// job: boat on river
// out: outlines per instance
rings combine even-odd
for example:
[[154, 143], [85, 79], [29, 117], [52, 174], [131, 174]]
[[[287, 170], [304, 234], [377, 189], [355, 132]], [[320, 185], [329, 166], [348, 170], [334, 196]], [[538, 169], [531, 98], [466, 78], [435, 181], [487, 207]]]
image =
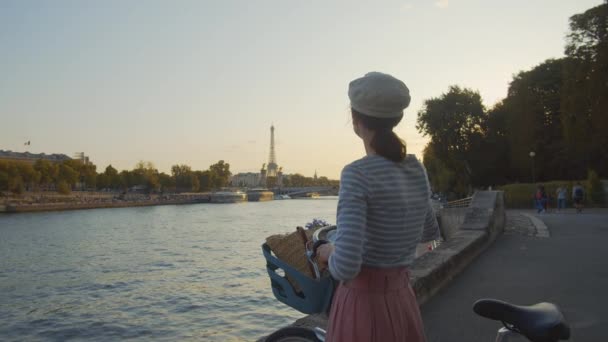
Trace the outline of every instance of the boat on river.
[[241, 191], [218, 191], [212, 193], [210, 197], [210, 203], [236, 203], [243, 202], [247, 201], [247, 194]]
[[254, 188], [256, 189], [251, 189], [247, 191], [247, 195], [248, 201], [253, 202], [270, 201], [274, 199], [275, 197], [273, 192], [267, 189], [263, 188]]

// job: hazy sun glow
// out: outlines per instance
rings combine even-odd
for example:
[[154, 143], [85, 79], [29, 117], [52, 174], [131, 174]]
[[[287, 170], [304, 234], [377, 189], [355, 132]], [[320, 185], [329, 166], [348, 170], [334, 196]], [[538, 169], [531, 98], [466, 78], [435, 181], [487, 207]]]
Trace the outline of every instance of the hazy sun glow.
[[133, 167], [138, 160], [152, 161], [162, 171], [168, 172], [172, 164], [184, 163], [201, 170], [221, 159], [230, 163], [233, 172], [258, 170], [268, 159], [271, 123], [275, 124], [277, 158], [286, 173], [318, 174], [337, 178], [342, 167], [364, 153], [350, 125], [346, 89], [350, 80], [373, 70], [390, 73], [406, 82], [414, 99], [397, 131], [407, 142], [409, 151], [420, 156], [426, 140], [415, 131], [416, 114], [425, 99], [438, 96], [452, 83], [479, 90], [487, 107], [504, 97], [512, 75], [554, 57], [562, 57], [569, 16], [601, 3], [597, 0], [565, 1], [537, 1], [423, 0], [372, 2], [356, 5], [351, 2], [289, 2], [267, 1], [226, 1], [213, 4], [197, 1], [149, 1], [144, 4], [124, 1], [75, 2], [2, 1], [0, 11], [0, 149], [67, 154], [83, 150], [100, 169], [110, 164], [120, 169]]

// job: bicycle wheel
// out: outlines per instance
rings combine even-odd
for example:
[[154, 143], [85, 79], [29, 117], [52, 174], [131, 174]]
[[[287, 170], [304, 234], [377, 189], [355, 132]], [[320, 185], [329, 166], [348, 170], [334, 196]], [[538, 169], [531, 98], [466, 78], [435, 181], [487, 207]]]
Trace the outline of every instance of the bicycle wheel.
[[308, 328], [298, 327], [288, 327], [279, 330], [270, 335], [266, 338], [265, 342], [322, 342], [316, 336], [313, 330]]

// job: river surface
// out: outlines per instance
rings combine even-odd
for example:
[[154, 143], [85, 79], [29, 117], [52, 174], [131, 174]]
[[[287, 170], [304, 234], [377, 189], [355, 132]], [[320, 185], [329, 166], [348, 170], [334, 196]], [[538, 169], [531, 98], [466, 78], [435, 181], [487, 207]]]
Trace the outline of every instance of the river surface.
[[42, 340], [52, 341], [79, 340], [94, 340], [103, 341], [129, 339], [148, 340], [251, 341], [305, 316], [274, 299], [260, 246], [267, 236], [278, 233], [287, 233], [317, 217], [335, 223], [337, 197], [305, 200], [287, 200], [257, 203], [223, 204], [203, 204], [0, 215], [0, 341]]

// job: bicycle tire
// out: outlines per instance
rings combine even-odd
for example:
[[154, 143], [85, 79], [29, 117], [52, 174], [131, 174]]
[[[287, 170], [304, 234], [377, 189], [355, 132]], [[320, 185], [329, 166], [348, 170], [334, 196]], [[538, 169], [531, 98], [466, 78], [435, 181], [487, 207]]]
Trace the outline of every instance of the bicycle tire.
[[316, 336], [313, 330], [308, 328], [298, 327], [288, 327], [279, 330], [268, 336], [265, 340], [265, 342], [322, 342]]

